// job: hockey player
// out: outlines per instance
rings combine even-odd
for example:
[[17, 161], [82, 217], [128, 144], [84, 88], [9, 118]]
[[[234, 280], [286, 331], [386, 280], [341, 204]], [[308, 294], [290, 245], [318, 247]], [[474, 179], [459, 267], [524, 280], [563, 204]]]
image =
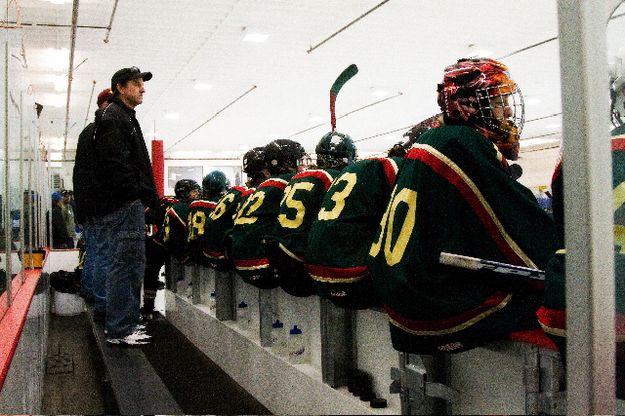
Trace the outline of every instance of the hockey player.
[[271, 267], [265, 250], [264, 239], [272, 230], [278, 215], [280, 203], [287, 184], [297, 171], [298, 161], [305, 157], [306, 153], [303, 147], [297, 142], [287, 139], [278, 139], [270, 143], [265, 147], [264, 158], [271, 177], [260, 184], [253, 193], [246, 200], [237, 213], [234, 222], [234, 226], [230, 235], [231, 253], [232, 259], [237, 271], [246, 282], [262, 289], [270, 289], [278, 286], [278, 281]]
[[398, 157], [403, 159], [411, 146], [423, 133], [432, 128], [437, 128], [444, 125], [443, 115], [439, 113], [422, 121], [414, 126], [403, 135], [406, 139], [405, 141], [401, 141], [392, 146], [387, 153], [387, 157]]
[[167, 211], [163, 223], [162, 230], [156, 242], [162, 244], [166, 249], [169, 255], [184, 264], [188, 264], [190, 261], [187, 242], [188, 238], [188, 230], [187, 223], [189, 204], [200, 196], [201, 188], [196, 181], [189, 179], [182, 179], [177, 182], [175, 186], [175, 192], [178, 202], [170, 207]]
[[310, 169], [299, 173], [294, 176], [285, 190], [280, 206], [279, 213], [271, 235], [267, 237], [267, 246], [270, 263], [276, 269], [281, 286], [284, 291], [294, 296], [305, 297], [316, 293], [314, 285], [304, 266], [304, 258], [308, 250], [308, 236], [311, 224], [317, 216], [324, 196], [333, 181], [343, 168], [353, 163], [357, 157], [356, 148], [351, 138], [347, 135], [334, 131], [326, 134], [318, 143], [315, 150], [317, 157], [317, 169]]
[[202, 185], [202, 198], [192, 201], [189, 205], [189, 210], [187, 222], [189, 230], [188, 237], [188, 249], [192, 261], [198, 264], [207, 266], [209, 263], [203, 253], [205, 225], [211, 213], [215, 208], [219, 200], [223, 195], [230, 184], [224, 173], [218, 170], [214, 170], [209, 173], [203, 178]]
[[306, 254], [306, 267], [321, 297], [329, 299], [337, 306], [356, 309], [364, 309], [380, 305], [379, 299], [375, 293], [366, 263], [370, 246], [373, 241], [396, 179], [397, 171], [407, 150], [424, 131], [442, 126], [442, 116], [438, 115], [427, 119], [419, 123], [406, 133], [407, 140], [396, 144], [388, 151], [388, 157], [370, 158], [358, 161], [352, 165], [345, 168], [333, 183], [324, 197], [319, 214], [313, 223], [309, 235], [309, 248]]
[[[625, 208], [619, 190], [625, 184], [625, 124], [620, 114], [625, 114], [625, 75], [615, 78], [610, 87], [611, 93], [612, 122], [615, 127], [611, 132], [612, 164], [612, 179], [614, 219], [615, 268], [616, 318], [615, 326], [616, 332], [616, 355], [617, 397], [625, 400], [625, 299], [622, 295], [625, 291]], [[537, 313], [538, 319], [544, 330], [556, 344], [561, 354], [562, 363], [566, 366], [566, 283], [564, 237], [564, 220], [562, 159], [557, 164], [552, 178], [553, 214], [557, 229], [558, 249], [546, 268], [545, 291], [544, 303]]]
[[397, 157], [389, 158], [380, 157], [361, 160], [344, 169], [333, 183], [324, 197], [316, 219], [311, 226], [305, 260], [307, 269], [321, 297], [329, 299], [336, 305], [348, 308], [361, 309], [380, 305], [368, 275], [366, 261], [370, 245], [373, 240], [390, 195], [402, 159]]
[[442, 251], [535, 268], [544, 268], [555, 247], [554, 224], [548, 215], [542, 211], [531, 191], [518, 183], [511, 176], [506, 159], [517, 157], [518, 139], [523, 123], [523, 102], [516, 83], [511, 79], [505, 65], [491, 58], [462, 59], [445, 69], [443, 81], [438, 87], [438, 102], [444, 116], [445, 126], [430, 130], [421, 136], [408, 153], [398, 174], [397, 181], [370, 252], [369, 268], [389, 319], [392, 342], [395, 350], [419, 354], [463, 351], [495, 340], [506, 339], [511, 332], [538, 328], [535, 313], [540, 304], [542, 289], [523, 279], [507, 278], [441, 265], [438, 260]]
[[157, 243], [157, 237], [162, 228], [166, 213], [169, 208], [179, 202], [175, 197], [165, 196], [161, 199], [157, 209], [146, 208], [145, 213], [145, 220], [148, 227], [148, 232], [146, 236], [146, 267], [144, 275], [143, 288], [143, 305], [140, 310], [143, 321], [148, 321], [154, 319], [154, 306], [156, 294], [159, 288], [159, 273], [164, 264], [167, 257], [167, 252], [162, 244]]
[[225, 245], [226, 235], [232, 230], [234, 223], [234, 217], [243, 200], [254, 192], [256, 186], [266, 179], [268, 174], [265, 168], [264, 153], [264, 147], [257, 147], [247, 151], [243, 157], [243, 170], [248, 177], [247, 186], [231, 186], [217, 203], [216, 207], [210, 214], [205, 226], [205, 231], [203, 241], [203, 254], [208, 266], [220, 270], [227, 270], [232, 268], [231, 262], [226, 257], [226, 250]]

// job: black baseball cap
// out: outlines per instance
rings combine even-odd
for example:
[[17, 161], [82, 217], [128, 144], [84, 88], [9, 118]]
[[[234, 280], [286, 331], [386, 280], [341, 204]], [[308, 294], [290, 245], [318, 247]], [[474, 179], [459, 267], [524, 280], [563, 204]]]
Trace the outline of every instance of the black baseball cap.
[[145, 81], [149, 81], [153, 76], [151, 72], [142, 72], [137, 66], [133, 66], [128, 68], [123, 68], [114, 73], [111, 79], [111, 90], [115, 92], [117, 83], [123, 83], [130, 80], [142, 78]]

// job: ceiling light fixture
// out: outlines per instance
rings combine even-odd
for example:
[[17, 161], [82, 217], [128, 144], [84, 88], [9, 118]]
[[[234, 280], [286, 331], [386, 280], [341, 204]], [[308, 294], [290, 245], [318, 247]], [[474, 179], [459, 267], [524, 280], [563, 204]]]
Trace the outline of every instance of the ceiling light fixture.
[[165, 116], [166, 119], [174, 120], [176, 119], [180, 119], [180, 115], [179, 113], [171, 112], [170, 113], [166, 113]]
[[468, 46], [468, 52], [467, 54], [468, 58], [486, 58], [494, 56], [494, 52], [490, 50], [486, 49], [480, 49], [476, 44], [470, 43]]
[[371, 96], [379, 98], [387, 96], [389, 93], [389, 91], [385, 89], [378, 88], [378, 89], [372, 87], [372, 89]]
[[494, 55], [493, 51], [484, 49], [480, 49], [473, 52], [470, 56], [470, 58], [478, 58], [482, 57], [486, 58], [491, 57]]
[[252, 28], [244, 27], [243, 30], [244, 35], [242, 40], [246, 42], [259, 43], [265, 42], [268, 39], [269, 35], [259, 30]]
[[198, 90], [204, 91], [205, 90], [210, 90], [213, 86], [213, 85], [206, 83], [202, 83], [198, 82], [193, 85], [193, 89]]

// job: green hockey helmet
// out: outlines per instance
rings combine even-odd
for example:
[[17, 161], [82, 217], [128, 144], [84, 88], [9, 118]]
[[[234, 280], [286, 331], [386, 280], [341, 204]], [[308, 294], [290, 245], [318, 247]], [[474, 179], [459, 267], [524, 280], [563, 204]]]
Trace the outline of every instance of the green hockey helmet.
[[345, 134], [334, 131], [324, 135], [318, 143], [315, 149], [317, 157], [317, 165], [321, 168], [332, 168], [341, 169], [355, 161], [357, 157], [357, 153], [355, 145], [351, 137]]
[[213, 196], [218, 195], [224, 192], [229, 185], [229, 181], [226, 176], [223, 172], [218, 170], [210, 171], [203, 179], [202, 184], [204, 195], [209, 196]]

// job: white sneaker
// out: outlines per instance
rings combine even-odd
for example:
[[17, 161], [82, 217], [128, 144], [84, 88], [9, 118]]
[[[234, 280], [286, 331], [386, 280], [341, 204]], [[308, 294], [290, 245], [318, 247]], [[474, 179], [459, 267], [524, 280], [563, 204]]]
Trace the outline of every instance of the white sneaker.
[[146, 335], [139, 335], [136, 331], [126, 336], [121, 338], [107, 338], [107, 343], [114, 345], [123, 346], [127, 346], [129, 347], [146, 345], [150, 343], [150, 337]]
[[146, 339], [144, 340], [150, 339], [153, 337], [144, 331], [139, 330], [135, 330], [131, 335], [132, 335], [140, 339]]

